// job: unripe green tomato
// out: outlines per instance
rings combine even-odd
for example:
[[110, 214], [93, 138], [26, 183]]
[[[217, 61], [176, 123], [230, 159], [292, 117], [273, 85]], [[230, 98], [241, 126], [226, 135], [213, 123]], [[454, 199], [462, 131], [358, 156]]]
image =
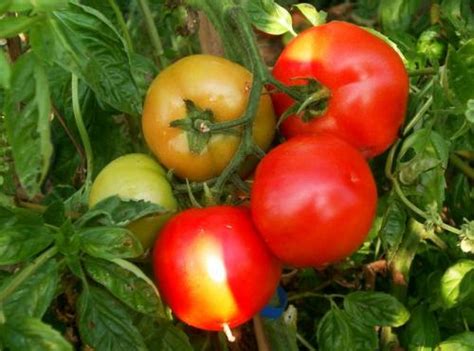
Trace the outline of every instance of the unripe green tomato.
[[135, 153], [123, 156], [116, 159], [107, 165], [98, 175], [93, 183], [89, 196], [89, 207], [92, 207], [99, 202], [104, 199], [115, 195], [124, 200], [147, 201], [162, 206], [168, 213], [161, 215], [157, 215], [141, 218], [129, 224], [128, 227], [136, 236], [142, 244], [145, 250], [150, 248], [153, 244], [156, 234], [170, 217], [178, 208], [177, 202], [173, 194], [171, 186], [167, 179], [165, 170], [155, 161], [147, 155]]

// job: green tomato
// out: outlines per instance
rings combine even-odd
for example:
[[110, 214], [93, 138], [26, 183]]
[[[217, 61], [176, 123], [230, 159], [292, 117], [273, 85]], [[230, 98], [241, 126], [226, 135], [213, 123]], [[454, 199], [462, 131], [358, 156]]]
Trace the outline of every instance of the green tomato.
[[98, 175], [93, 183], [89, 196], [89, 207], [93, 207], [97, 203], [104, 199], [115, 195], [124, 200], [141, 200], [153, 203], [162, 206], [168, 213], [161, 215], [155, 215], [139, 219], [129, 224], [128, 227], [137, 237], [141, 242], [145, 250], [151, 248], [154, 242], [155, 236], [164, 224], [178, 208], [177, 202], [173, 194], [171, 186], [166, 177], [166, 171], [155, 161], [147, 155], [138, 154], [130, 154], [117, 158], [106, 166]]

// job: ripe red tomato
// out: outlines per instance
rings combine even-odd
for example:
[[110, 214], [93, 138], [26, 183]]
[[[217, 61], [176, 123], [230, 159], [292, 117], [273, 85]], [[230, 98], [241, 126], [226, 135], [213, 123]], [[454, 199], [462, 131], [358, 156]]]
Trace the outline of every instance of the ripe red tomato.
[[377, 197], [376, 187], [371, 171], [361, 154], [346, 142], [329, 134], [318, 134], [310, 136], [300, 136], [293, 138], [277, 147], [264, 157], [257, 168], [251, 194], [251, 211], [256, 226], [273, 253], [285, 263], [295, 266], [321, 266], [338, 261], [353, 253], [364, 240], [371, 226], [375, 214]]
[[[405, 118], [409, 84], [407, 72], [399, 55], [386, 42], [364, 29], [350, 23], [334, 21], [327, 24], [313, 27], [299, 34], [282, 52], [273, 69], [274, 77], [288, 85], [304, 85], [308, 81], [300, 78], [313, 78], [331, 90], [326, 112], [305, 122], [298, 116], [292, 115], [281, 124], [281, 133], [288, 138], [301, 134], [328, 131], [336, 134], [356, 147], [367, 157], [373, 157], [385, 151], [395, 140], [399, 129]], [[272, 99], [277, 115], [281, 115], [295, 102], [284, 93], [274, 93]]]
[[274, 292], [278, 283], [281, 271], [280, 263], [270, 252], [255, 229], [248, 209], [228, 206], [218, 206], [202, 209], [191, 209], [184, 211], [172, 218], [162, 230], [155, 243], [153, 255], [154, 270], [158, 287], [163, 298], [179, 319], [192, 326], [208, 330], [222, 330], [225, 324], [231, 327], [244, 323], [263, 308]]

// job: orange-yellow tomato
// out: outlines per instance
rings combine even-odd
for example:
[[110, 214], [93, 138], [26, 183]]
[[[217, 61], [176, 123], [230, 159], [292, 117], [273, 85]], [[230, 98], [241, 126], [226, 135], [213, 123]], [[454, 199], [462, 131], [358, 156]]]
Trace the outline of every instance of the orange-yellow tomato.
[[143, 154], [129, 154], [118, 158], [107, 165], [98, 175], [94, 181], [89, 196], [89, 207], [93, 207], [97, 203], [104, 199], [115, 195], [124, 200], [147, 201], [162, 206], [168, 213], [161, 215], [155, 215], [139, 219], [129, 224], [128, 227], [137, 237], [140, 241], [145, 249], [150, 248], [153, 244], [156, 234], [164, 224], [177, 209], [178, 205], [174, 197], [171, 186], [167, 180], [165, 171], [158, 163], [148, 156]]
[[[252, 80], [252, 74], [243, 67], [224, 58], [207, 55], [194, 55], [183, 58], [162, 71], [151, 84], [145, 101], [142, 125], [146, 142], [161, 163], [180, 177], [195, 181], [202, 181], [218, 176], [229, 162], [236, 151], [241, 138], [234, 134], [212, 134], [204, 148], [198, 152], [192, 151], [189, 146], [188, 133], [179, 127], [171, 127], [170, 122], [187, 118], [186, 100], [192, 101], [196, 107], [202, 110], [210, 110], [213, 114], [213, 122], [223, 122], [237, 119], [243, 116], [247, 106]], [[271, 101], [267, 94], [262, 94], [253, 126], [253, 137], [258, 146], [265, 150], [269, 147], [275, 132], [275, 118]]]

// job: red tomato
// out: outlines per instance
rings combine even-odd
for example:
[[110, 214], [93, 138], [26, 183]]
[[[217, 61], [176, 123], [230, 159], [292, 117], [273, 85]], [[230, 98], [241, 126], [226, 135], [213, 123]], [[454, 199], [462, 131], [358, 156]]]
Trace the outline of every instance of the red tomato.
[[251, 194], [251, 209], [254, 222], [266, 242], [275, 255], [285, 263], [295, 266], [321, 266], [341, 260], [355, 251], [364, 240], [371, 226], [375, 214], [377, 197], [376, 187], [371, 171], [361, 154], [348, 143], [329, 134], [294, 137], [277, 147], [264, 157], [257, 168]]
[[248, 209], [228, 206], [217, 206], [203, 209], [190, 209], [182, 212], [170, 220], [159, 235], [154, 248], [154, 270], [158, 287], [164, 300], [181, 320], [195, 327], [208, 330], [222, 330], [225, 324], [231, 327], [244, 323], [261, 310], [271, 297], [277, 286], [281, 271], [280, 263], [270, 252], [256, 231]]
[[[301, 134], [328, 131], [336, 134], [356, 147], [367, 157], [373, 157], [385, 151], [396, 139], [398, 131], [404, 120], [407, 102], [409, 84], [407, 72], [399, 55], [386, 42], [358, 26], [343, 22], [334, 21], [327, 24], [313, 27], [299, 34], [282, 52], [274, 67], [273, 73], [276, 78], [287, 85], [304, 85], [307, 81], [300, 78], [313, 78], [328, 88], [331, 94], [326, 111], [320, 116], [316, 116], [307, 123], [295, 115], [290, 116], [281, 126], [281, 133], [288, 138]], [[272, 97], [276, 113], [281, 116], [295, 101], [283, 93], [275, 93]]]

